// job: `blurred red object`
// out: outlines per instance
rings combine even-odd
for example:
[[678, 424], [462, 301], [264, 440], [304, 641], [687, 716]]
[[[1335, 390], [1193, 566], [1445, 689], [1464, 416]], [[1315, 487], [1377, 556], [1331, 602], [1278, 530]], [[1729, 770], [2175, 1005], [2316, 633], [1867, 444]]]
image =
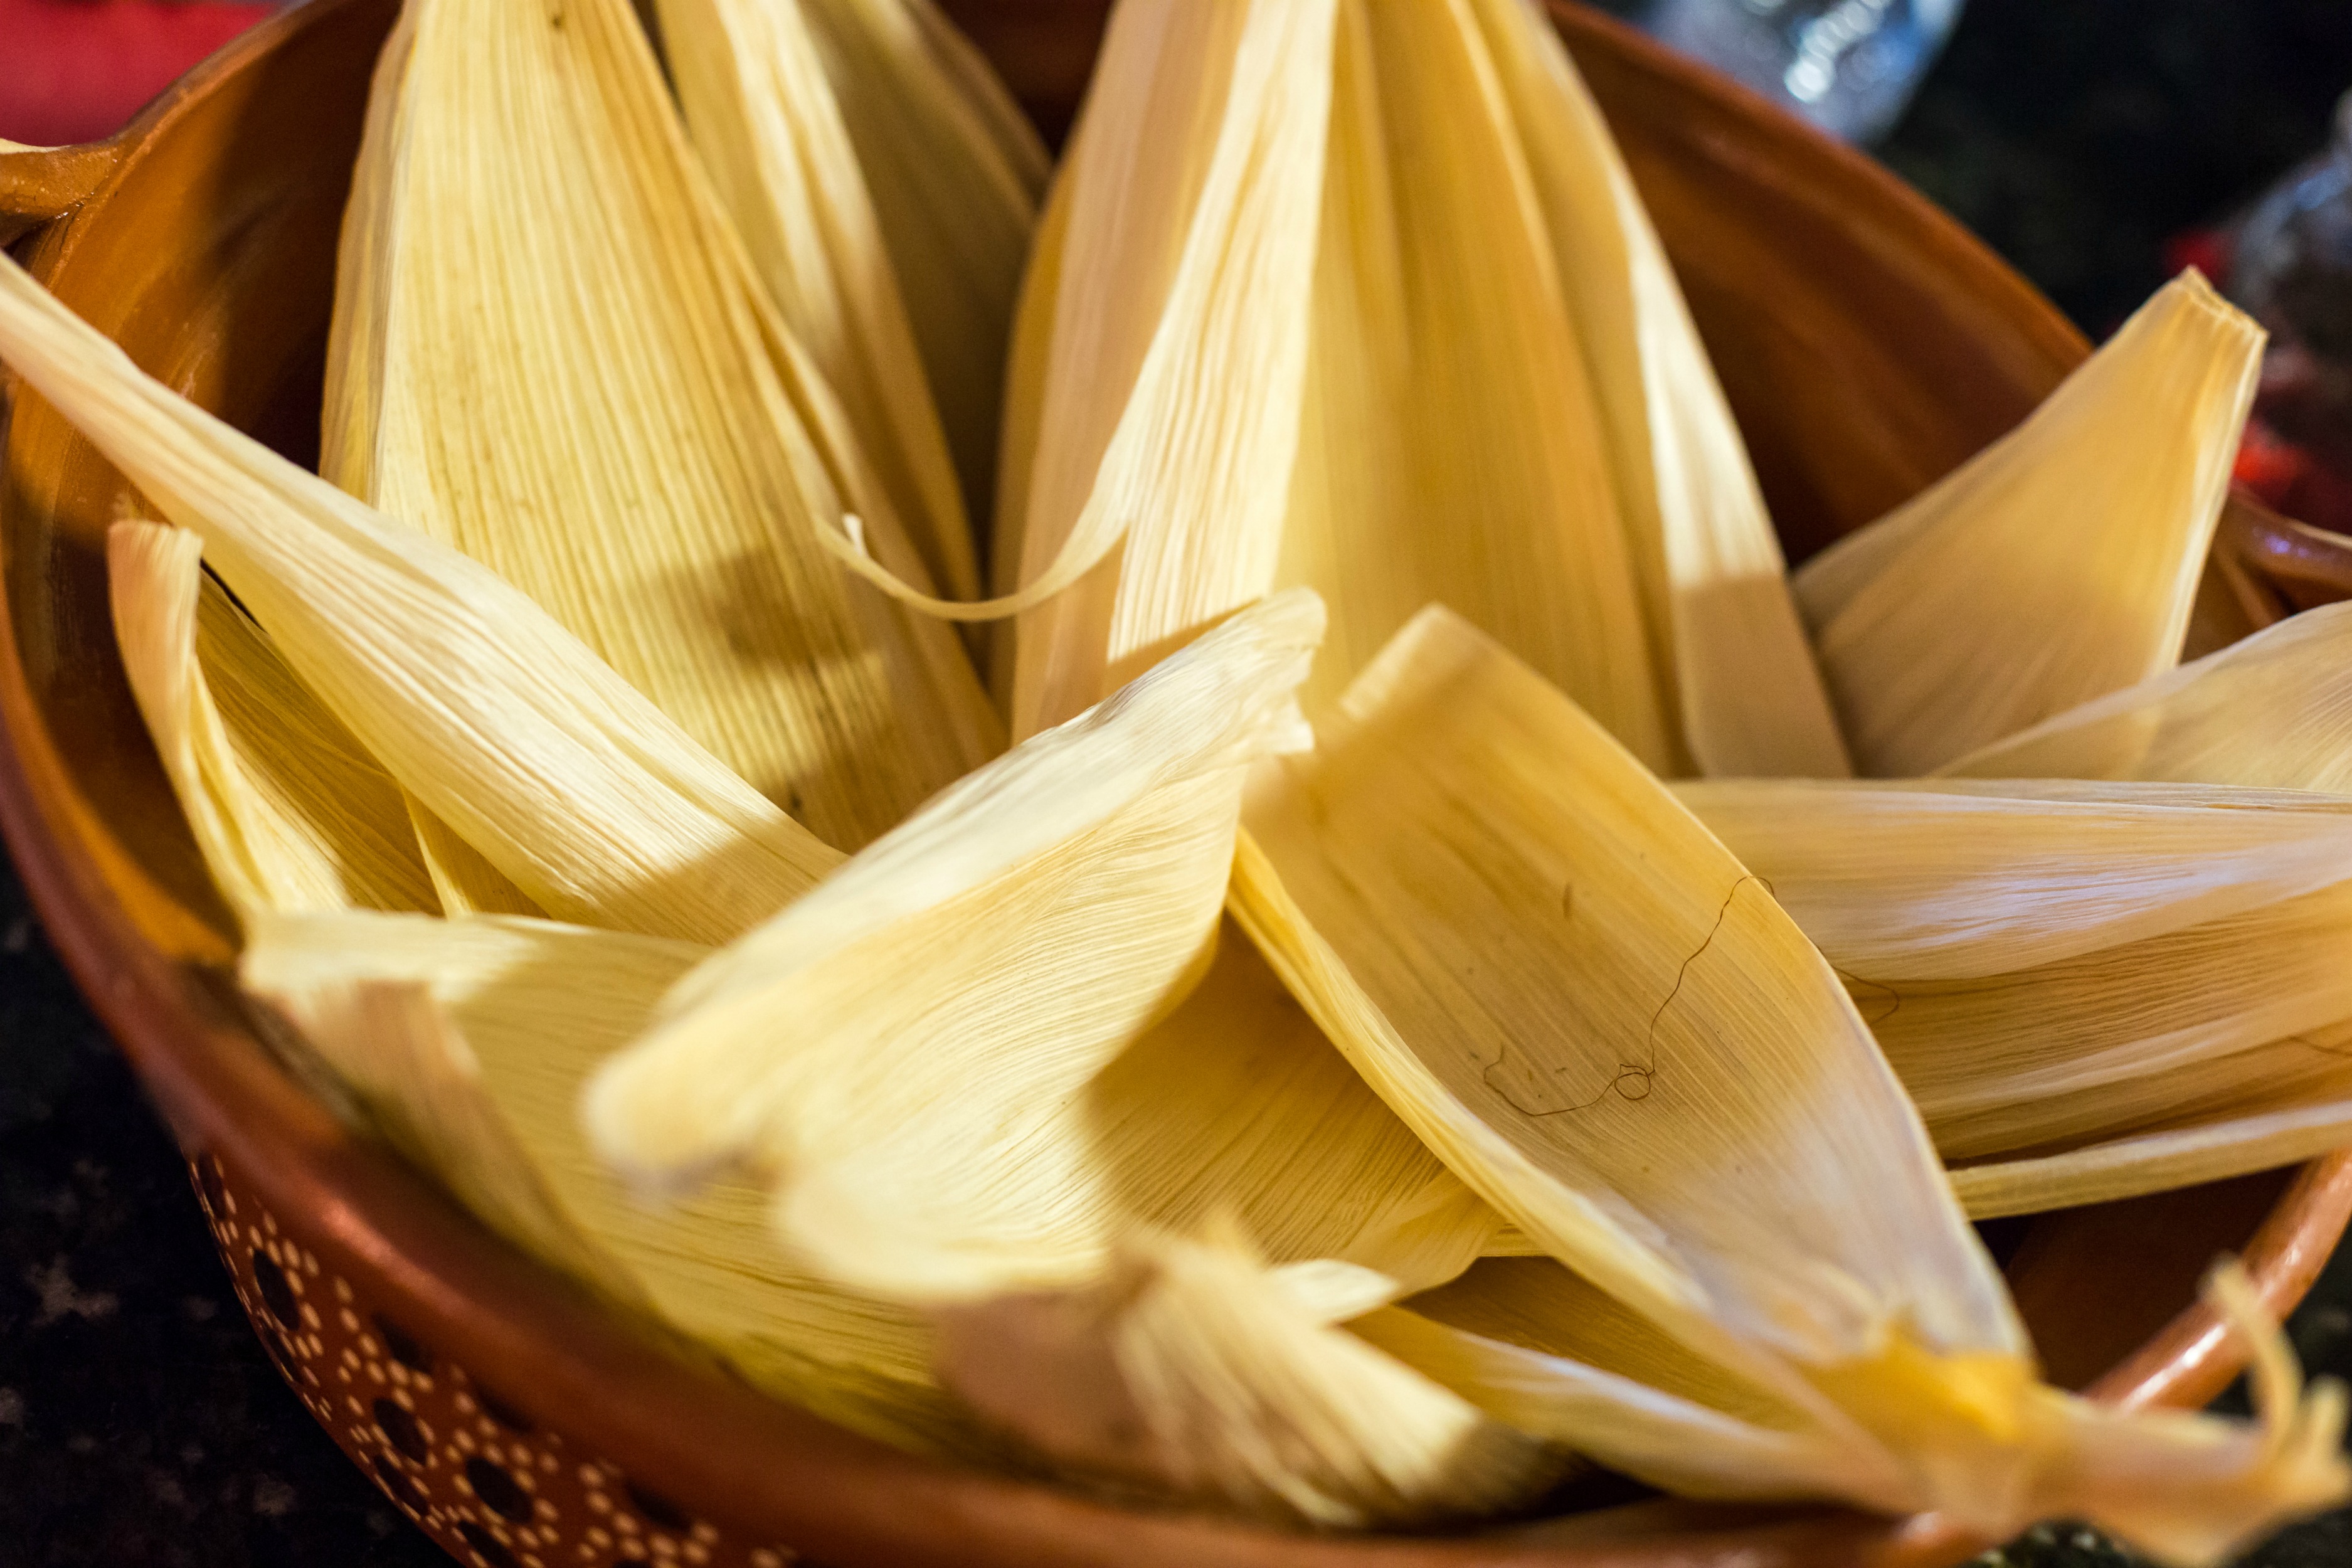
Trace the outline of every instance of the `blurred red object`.
[[0, 138], [40, 146], [92, 141], [109, 136], [187, 68], [278, 7], [270, 3], [165, 3], [162, 0], [0, 0]]

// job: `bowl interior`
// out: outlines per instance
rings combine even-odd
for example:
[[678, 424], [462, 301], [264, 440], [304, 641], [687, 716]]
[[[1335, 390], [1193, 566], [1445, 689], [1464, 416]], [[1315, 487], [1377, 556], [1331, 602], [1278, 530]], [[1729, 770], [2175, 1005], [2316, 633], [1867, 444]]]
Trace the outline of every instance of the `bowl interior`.
[[[2018, 421], [2086, 352], [2080, 335], [1990, 255], [1874, 165], [1577, 7], [1557, 8], [1647, 199], [1750, 446], [1790, 554], [1799, 559], [1915, 492]], [[0, 823], [76, 971], [184, 1132], [258, 1138], [261, 1052], [214, 986], [154, 977], [226, 963], [236, 939], [153, 755], [115, 655], [105, 587], [104, 534], [130, 493], [120, 475], [37, 398], [15, 406], [0, 481], [0, 549], [9, 633], [0, 647]], [[203, 70], [135, 127], [118, 174], [93, 201], [23, 247], [37, 273], [150, 373], [300, 462], [314, 461], [336, 239], [375, 51], [396, 10], [393, 0], [316, 0]], [[2342, 1230], [2352, 1191], [2336, 1170], [2324, 1180], [2284, 1172], [2001, 1226], [1993, 1236], [2055, 1380], [2083, 1386], [2140, 1352], [2128, 1384], [2146, 1397], [2200, 1401], [2236, 1370], [2228, 1345], [2179, 1324], [2156, 1346], [2214, 1253], [2250, 1246], [2274, 1301], [2297, 1297]], [[1107, 0], [948, 0], [946, 7], [973, 36], [1049, 133], [1070, 122], [1108, 11]], [[405, 1190], [370, 1150], [336, 1151], [327, 1195], [365, 1219], [370, 1193]], [[450, 1301], [481, 1286], [393, 1258]], [[164, 1000], [137, 1006], [112, 999], [129, 973]]]

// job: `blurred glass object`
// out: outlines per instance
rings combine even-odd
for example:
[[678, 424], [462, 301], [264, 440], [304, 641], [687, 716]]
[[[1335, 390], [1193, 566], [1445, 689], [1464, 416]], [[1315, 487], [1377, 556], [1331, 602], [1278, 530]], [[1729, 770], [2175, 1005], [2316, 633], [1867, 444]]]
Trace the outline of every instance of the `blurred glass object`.
[[2352, 93], [2338, 104], [2333, 140], [2325, 151], [2290, 172], [2254, 205], [2236, 230], [2227, 289], [2272, 334], [2258, 401], [2258, 412], [2273, 430], [2344, 475], [2352, 476]]
[[1841, 138], [1872, 142], [1891, 129], [1956, 25], [1964, 0], [1654, 0], [1640, 18], [1643, 26], [1669, 44], [1724, 71]]

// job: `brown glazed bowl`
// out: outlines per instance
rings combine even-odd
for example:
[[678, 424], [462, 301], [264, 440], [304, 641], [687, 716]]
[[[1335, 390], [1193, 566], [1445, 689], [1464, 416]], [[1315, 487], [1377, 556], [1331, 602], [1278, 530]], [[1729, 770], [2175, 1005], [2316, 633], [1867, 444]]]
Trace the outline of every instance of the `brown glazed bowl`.
[[[479, 1227], [418, 1174], [346, 1131], [265, 1054], [225, 977], [235, 930], [210, 886], [125, 686], [109, 627], [102, 538], [126, 482], [43, 403], [16, 398], [0, 479], [0, 829], [60, 952], [180, 1137], [236, 1287], [289, 1381], [344, 1449], [442, 1546], [479, 1568], [783, 1564], [1327, 1568], [1523, 1564], [1529, 1568], [1937, 1568], [1982, 1547], [1934, 1518], [1895, 1521], [1822, 1509], [1741, 1510], [1660, 1502], [1451, 1537], [1310, 1538], [1182, 1513], [1142, 1511], [902, 1457], [679, 1362]], [[1990, 253], [1875, 165], [1603, 18], [1563, 5], [1558, 18], [1624, 145], [1719, 367], [1793, 555], [1801, 555], [1910, 495], [2017, 422], [2087, 351], [2082, 337]], [[53, 152], [0, 149], [0, 232], [50, 288], [169, 384], [302, 461], [314, 458], [335, 244], [371, 71], [394, 0], [313, 0], [232, 44], [104, 145]], [[2197, 1277], [2219, 1251], [2239, 1251], [2275, 1310], [2298, 1300], [2352, 1214], [2352, 1164], [2341, 1157], [2163, 1196], [2011, 1223], [2009, 1275], [2053, 1379], [2123, 1403], [2197, 1405], [2238, 1371], [2242, 1352], [2194, 1300]], [[2231, 515], [2202, 620], [2220, 639], [2352, 588], [2345, 542], [2240, 507]], [[1098, 39], [1108, 0], [948, 0], [1050, 134], [1067, 125]]]

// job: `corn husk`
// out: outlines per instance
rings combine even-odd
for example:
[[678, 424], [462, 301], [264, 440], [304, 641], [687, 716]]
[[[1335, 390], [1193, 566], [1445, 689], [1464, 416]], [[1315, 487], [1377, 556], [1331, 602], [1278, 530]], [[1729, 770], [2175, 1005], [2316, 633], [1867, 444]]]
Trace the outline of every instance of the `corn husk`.
[[2176, 664], [2253, 388], [2264, 334], [2191, 270], [2162, 290], [2018, 428], [1912, 501], [1816, 557], [1795, 574], [1795, 588], [1859, 771], [1874, 777], [1918, 774], [2083, 703], [2154, 677]]
[[399, 786], [283, 665], [265, 636], [202, 571], [202, 541], [192, 532], [152, 522], [124, 520], [108, 536], [109, 590], [123, 667], [166, 773], [213, 879], [241, 920], [258, 912], [366, 908], [437, 912], [441, 905], [412, 841]]
[[289, 668], [401, 785], [549, 912], [568, 921], [710, 942], [734, 937], [810, 888], [841, 858], [730, 771], [524, 595], [480, 564], [359, 502], [163, 388], [6, 259], [0, 258], [0, 357], [100, 449], [169, 521], [202, 537], [205, 559], [268, 632]]
[[[1455, 605], [1581, 697], [1646, 757], [1687, 772], [1697, 746], [1723, 771], [1847, 771], [1751, 472], [1664, 258], [1598, 115], [1542, 17], [1515, 0], [1388, 7], [1344, 0], [1332, 40], [1320, 7], [1121, 7], [1064, 184], [1071, 226], [1032, 262], [1011, 403], [1043, 414], [1010, 419], [997, 551], [1000, 600], [971, 614], [1023, 609], [1013, 700], [1016, 733], [1086, 700], [1161, 637], [1272, 581], [1314, 585], [1334, 609], [1309, 705], [1325, 703], [1388, 634], [1433, 596]], [[1247, 503], [1164, 510], [1103, 504], [1126, 469], [1108, 432], [1115, 418], [1175, 432], [1243, 432], [1208, 447], [1235, 474], [1255, 471]], [[1218, 373], [1178, 387], [1151, 374], [1170, 351]], [[1271, 79], [1256, 38], [1296, 28]], [[1328, 159], [1310, 112], [1318, 91], [1329, 98]], [[1282, 516], [1265, 502], [1283, 473], [1295, 475]], [[1255, 286], [1220, 292], [1241, 256]], [[1319, 225], [1311, 278], [1297, 268]]]
[[1533, 1497], [1569, 1468], [1565, 1456], [1485, 1415], [1473, 1404], [1355, 1335], [1327, 1327], [1320, 1312], [1304, 1305], [1227, 1226], [1195, 1240], [1142, 1232], [1124, 1239], [1104, 1283], [1090, 1292], [1001, 1299], [949, 1314], [941, 1327], [941, 1361], [969, 1398], [1013, 1421], [1041, 1447], [1087, 1473], [1142, 1484], [1153, 1491], [1328, 1527], [1425, 1524], [1494, 1511]]
[[861, 169], [965, 494], [967, 511], [976, 521], [988, 516], [997, 462], [1005, 351], [1050, 160], [1033, 126], [983, 58], [929, 0], [803, 0]]
[[1341, 13], [1302, 451], [1282, 542], [1281, 581], [1315, 584], [1334, 606], [1333, 631], [1309, 702], [1326, 704], [1397, 628], [1431, 599], [1454, 605], [1575, 696], [1640, 754], [1661, 768], [1683, 769], [1658, 646], [1644, 627], [1634, 550], [1621, 521], [1610, 448], [1510, 97], [1470, 5], [1382, 5], [1350, 2]]
[[1393, 1353], [1521, 1430], [1556, 1438], [1618, 1469], [1685, 1495], [1734, 1499], [1883, 1492], [1894, 1507], [1906, 1491], [1894, 1458], [1852, 1431], [1832, 1433], [1759, 1388], [1700, 1362], [1649, 1321], [1549, 1258], [1492, 1258], [1458, 1280], [1350, 1323], [1350, 1332]]
[[[1007, 597], [961, 606], [919, 598], [857, 548], [844, 557], [878, 584], [938, 614], [970, 620], [1021, 615], [1011, 697], [1013, 734], [1024, 737], [1061, 721], [1272, 584], [1283, 502], [1297, 449], [1307, 293], [1315, 256], [1314, 206], [1328, 121], [1332, 0], [1265, 0], [1204, 7], [1171, 0], [1131, 0], [1116, 10], [1064, 184], [1069, 215], [1023, 306], [1024, 348], [1046, 356], [1042, 379], [1016, 371], [1014, 403], [1034, 395], [1035, 450], [1005, 460], [1027, 502], [1017, 523], [1021, 588]], [[1040, 278], [1062, 283], [1046, 320], [1034, 292]]]
[[2156, 784], [1961, 781], [1871, 786], [1724, 781], [1680, 786], [1679, 796], [1760, 878], [1836, 967], [1926, 1117], [1939, 1151], [1951, 1162], [2036, 1162], [2030, 1180], [1979, 1175], [1962, 1184], [1964, 1198], [2015, 1213], [2025, 1201], [2086, 1202], [2162, 1187], [2182, 1170], [2234, 1175], [2314, 1151], [2326, 1128], [2352, 1134], [2337, 1105], [2352, 1089], [2352, 1059], [2337, 1040], [2352, 1016], [2338, 954], [2352, 915], [2352, 818], [2343, 799], [2295, 791]]
[[298, 1026], [302, 1039], [354, 1089], [376, 1129], [499, 1233], [765, 1389], [866, 1434], [915, 1450], [1002, 1461], [1004, 1457], [939, 1387], [930, 1369], [929, 1331], [916, 1314], [850, 1294], [793, 1264], [774, 1243], [762, 1186], [725, 1173], [666, 1204], [650, 1204], [613, 1175], [589, 1147], [576, 1114], [580, 1093], [595, 1067], [643, 1028], [667, 989], [709, 953], [696, 945], [501, 916], [459, 920], [349, 913], [259, 918], [251, 927], [240, 979]]
[[[2052, 1514], [2082, 1513], [2158, 1554], [2194, 1562], [2346, 1490], [2337, 1398], [2280, 1409], [2261, 1434], [2165, 1420], [2132, 1426], [2038, 1384], [2014, 1310], [1943, 1179], [1923, 1127], [1832, 971], [1750, 874], [1570, 702], [1454, 616], [1430, 610], [1358, 681], [1312, 758], [1271, 768], [1252, 796], [1236, 880], [1236, 913], [1278, 972], [1396, 1112], [1470, 1185], [1544, 1248], [1721, 1373], [1755, 1386], [1853, 1453], [1851, 1497], [1871, 1507], [1932, 1508], [1996, 1535]], [[1863, 1458], [1875, 1451], [1893, 1460], [1898, 1496]]]
[[[908, 10], [898, 0], [830, 8], [848, 54], [821, 48], [810, 5], [730, 0], [665, 0], [659, 8], [667, 60], [695, 146], [785, 323], [840, 398], [935, 584], [952, 597], [975, 598], [980, 591], [976, 548], [964, 499], [857, 144], [851, 138], [835, 80], [850, 89], [857, 73], [883, 74], [880, 89], [914, 124], [929, 126], [926, 151], [957, 160], [934, 176], [943, 194], [960, 191], [978, 230], [969, 240], [998, 284], [994, 299], [957, 299], [970, 314], [968, 371], [982, 382], [974, 412], [992, 445], [997, 374], [1033, 205], [1031, 192], [960, 99], [960, 84], [940, 73]], [[935, 247], [953, 233], [960, 214], [952, 206], [941, 216], [949, 233], [923, 236]], [[928, 116], [918, 110], [930, 93], [949, 99]], [[950, 278], [953, 266], [935, 258], [932, 273]]]
[[2352, 801], [2292, 789], [2031, 780], [1837, 783], [1725, 780], [1678, 784], [1675, 796], [1754, 873], [1860, 994], [1871, 983], [1986, 979], [2091, 954], [2258, 910], [2352, 879]]
[[574, 0], [560, 26], [499, 0], [412, 0], [380, 61], [341, 251], [321, 471], [364, 501], [484, 563], [537, 602], [737, 773], [838, 847], [854, 849], [999, 746], [996, 721], [954, 635], [856, 587], [830, 563], [815, 535], [854, 509], [877, 554], [924, 580], [903, 522], [841, 404], [772, 310], [693, 155], [642, 29], [625, 0]]
[[[1494, 1429], [1461, 1401], [1392, 1366], [1371, 1382], [1421, 1391], [1385, 1411], [1367, 1402], [1367, 1351], [1325, 1323], [1465, 1268], [1496, 1224], [1362, 1088], [1244, 956], [1210, 962], [1233, 834], [1231, 774], [1266, 748], [1297, 743], [1294, 700], [1322, 620], [1312, 595], [1293, 592], [1242, 612], [1078, 719], [1033, 739], [949, 791], [765, 927], [700, 965], [672, 991], [646, 1034], [599, 1070], [583, 1103], [592, 1136], [617, 1167], [658, 1181], [744, 1160], [774, 1184], [776, 1225], [793, 1252], [856, 1290], [944, 1312], [963, 1336], [949, 1372], [999, 1422], [1066, 1466], [1326, 1523], [1400, 1521], [1475, 1511], [1522, 1495], [1558, 1469], [1538, 1446]], [[1102, 1339], [1097, 1357], [1135, 1379], [1111, 1394], [1154, 1409], [1150, 1458], [1071, 1447], [1091, 1423], [1044, 1402], [1070, 1371], [1044, 1363], [1019, 1312], [980, 1305], [1043, 1292], [1049, 1322], [1077, 1311]], [[1293, 1275], [1214, 1263], [1159, 1228], [1244, 1216], [1306, 1268]], [[1203, 1322], [1197, 1303], [1244, 1277], [1253, 1283]], [[990, 1395], [1007, 1378], [1025, 1398], [1009, 1409]], [[1159, 1286], [1133, 1286], [1139, 1258]]]
[[1942, 775], [2168, 781], [2278, 787], [2352, 795], [2352, 606], [2328, 605], [2305, 612], [2201, 659], [2066, 711], [2021, 733], [1996, 741], [1939, 769]]
[[623, 1169], [671, 1178], [728, 1158], [752, 1158], [776, 1175], [784, 1231], [871, 1227], [835, 1262], [879, 1281], [995, 1284], [991, 1258], [1024, 1246], [1024, 1205], [968, 1178], [1182, 1000], [1207, 968], [1229, 861], [1233, 816], [1201, 810], [1202, 796], [1230, 799], [1233, 774], [1258, 753], [1303, 741], [1292, 691], [1309, 660], [1323, 618], [1312, 594], [1292, 593], [1251, 607], [1075, 721], [1033, 739], [952, 787], [782, 912], [681, 981], [648, 1035], [601, 1071], [583, 1108], [598, 1146]]
[[1474, 0], [1473, 9], [1515, 122], [1601, 420], [1618, 506], [1629, 536], [1654, 659], [1665, 669], [1681, 749], [1707, 774], [1843, 776], [1852, 770], [1787, 579], [1786, 565], [1742, 439], [1655, 231], [1604, 121], [1548, 16], [1528, 0]]

